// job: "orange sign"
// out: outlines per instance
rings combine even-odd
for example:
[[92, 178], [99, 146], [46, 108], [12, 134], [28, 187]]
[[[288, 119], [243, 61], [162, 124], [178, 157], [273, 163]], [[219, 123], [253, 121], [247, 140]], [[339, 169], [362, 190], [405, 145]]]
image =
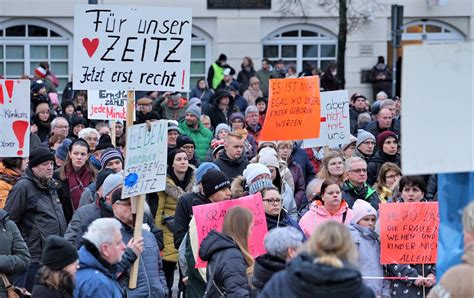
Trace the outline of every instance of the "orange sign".
[[319, 76], [312, 76], [310, 77], [288, 79], [271, 79], [269, 87], [269, 99], [267, 112], [262, 130], [258, 140], [274, 141], [282, 140], [301, 140], [305, 139], [318, 138], [320, 134], [320, 101]]
[[436, 263], [437, 259], [438, 232], [439, 220], [438, 202], [419, 202], [415, 203], [390, 203], [380, 204], [379, 215], [380, 213], [381, 264], [429, 264]]

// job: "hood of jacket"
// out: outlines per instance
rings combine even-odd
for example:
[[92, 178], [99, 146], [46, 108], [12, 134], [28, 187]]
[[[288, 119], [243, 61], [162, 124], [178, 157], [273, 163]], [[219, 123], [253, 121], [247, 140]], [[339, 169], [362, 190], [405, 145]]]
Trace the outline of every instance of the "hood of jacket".
[[306, 254], [301, 254], [291, 261], [288, 266], [288, 284], [294, 289], [297, 296], [307, 296], [308, 292], [312, 293], [315, 297], [320, 296], [326, 296], [330, 293], [335, 297], [350, 293], [354, 294], [359, 291], [362, 283], [361, 275], [358, 270], [345, 263], [343, 268], [337, 268], [324, 264], [314, 263], [314, 258]]
[[231, 160], [226, 153], [225, 149], [219, 153], [219, 155], [218, 159], [222, 161], [230, 166], [237, 166], [241, 164], [246, 158], [245, 154], [242, 151], [242, 155], [236, 160]]
[[1, 180], [11, 185], [14, 185], [18, 180], [21, 176], [19, 173], [14, 170], [4, 167], [2, 163], [0, 163], [0, 180]]
[[199, 255], [202, 260], [206, 261], [210, 261], [213, 255], [218, 252], [223, 250], [235, 248], [238, 249], [238, 247], [232, 238], [214, 230], [212, 230], [204, 239], [201, 244], [199, 251]]
[[3, 209], [0, 209], [0, 223], [3, 224], [9, 219], [9, 215], [8, 212]]
[[279, 216], [273, 216], [265, 213], [266, 220], [267, 222], [267, 226], [268, 230], [278, 227], [285, 227], [290, 225], [290, 223], [289, 218], [286, 211], [282, 208], [280, 213]]
[[275, 273], [285, 269], [286, 265], [286, 261], [278, 257], [267, 254], [263, 254], [255, 259], [254, 272], [253, 271], [252, 283], [257, 289], [262, 289], [266, 283], [273, 275]]

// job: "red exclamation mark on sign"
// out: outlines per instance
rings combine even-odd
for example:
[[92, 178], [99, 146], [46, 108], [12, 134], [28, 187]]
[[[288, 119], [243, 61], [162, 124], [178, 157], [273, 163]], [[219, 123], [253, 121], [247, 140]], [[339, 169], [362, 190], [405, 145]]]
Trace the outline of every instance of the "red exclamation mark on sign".
[[181, 89], [184, 89], [184, 85], [185, 75], [185, 71], [183, 68], [182, 74], [182, 78], [181, 85], [182, 83]]
[[14, 86], [14, 81], [12, 80], [6, 80], [5, 83], [5, 85], [9, 99], [10, 104], [12, 102], [12, 98]]
[[4, 97], [3, 90], [3, 86], [4, 85], [0, 84], [0, 104], [4, 104]]
[[21, 156], [24, 154], [23, 153], [25, 134], [28, 128], [29, 124], [29, 122], [25, 120], [17, 120], [13, 122], [12, 127], [15, 135], [18, 140], [19, 144], [19, 150], [17, 151], [17, 155]]

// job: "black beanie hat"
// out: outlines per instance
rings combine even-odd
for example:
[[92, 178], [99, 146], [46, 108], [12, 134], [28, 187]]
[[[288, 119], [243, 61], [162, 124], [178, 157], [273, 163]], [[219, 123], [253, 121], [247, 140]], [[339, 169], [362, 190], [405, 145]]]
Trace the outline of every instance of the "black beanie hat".
[[204, 194], [206, 198], [208, 198], [217, 192], [223, 189], [231, 187], [231, 184], [226, 174], [218, 170], [213, 169], [209, 169], [202, 177], [202, 185]]
[[96, 190], [100, 188], [103, 184], [106, 178], [110, 175], [115, 173], [112, 169], [108, 168], [105, 168], [98, 173], [96, 183]]
[[167, 163], [168, 167], [171, 167], [173, 163], [174, 159], [176, 155], [177, 154], [183, 152], [181, 153], [186, 153], [185, 151], [179, 148], [175, 148], [171, 150], [170, 150], [167, 157]]
[[47, 161], [55, 161], [55, 157], [53, 153], [47, 148], [43, 147], [38, 147], [31, 152], [29, 158], [28, 166], [31, 168], [35, 167]]
[[108, 134], [103, 134], [105, 135], [101, 135], [98, 143], [96, 147], [95, 146], [95, 151], [103, 150], [109, 148], [115, 148], [112, 143], [111, 138]]
[[181, 148], [183, 146], [187, 144], [191, 144], [195, 146], [195, 144], [192, 138], [186, 135], [179, 135], [176, 141], [176, 146], [177, 148]]
[[78, 125], [81, 124], [85, 126], [83, 127], [87, 127], [87, 123], [86, 119], [80, 116], [76, 116], [72, 118], [71, 123], [72, 128], [73, 128]]
[[63, 238], [55, 235], [50, 235], [47, 239], [45, 245], [42, 255], [41, 259], [41, 263], [46, 266], [52, 270], [59, 270], [75, 262], [78, 258], [78, 254], [76, 249], [73, 245]]
[[72, 106], [74, 107], [74, 111], [75, 109], [73, 101], [69, 100], [62, 100], [61, 104], [61, 108], [64, 113], [65, 111], [65, 110], [68, 106]]

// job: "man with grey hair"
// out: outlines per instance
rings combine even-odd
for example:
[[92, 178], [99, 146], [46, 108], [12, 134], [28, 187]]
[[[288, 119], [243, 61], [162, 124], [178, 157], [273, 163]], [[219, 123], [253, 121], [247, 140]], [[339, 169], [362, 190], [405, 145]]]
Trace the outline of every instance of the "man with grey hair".
[[[111, 218], [100, 218], [91, 223], [83, 237], [84, 241], [84, 245], [79, 249], [79, 269], [76, 275], [76, 287], [74, 293], [74, 297], [123, 297], [123, 292], [117, 280], [117, 274], [119, 271], [116, 265], [121, 261], [126, 247], [122, 240], [121, 225], [118, 220]], [[137, 243], [133, 250], [137, 256], [143, 249], [143, 242]]]
[[262, 128], [260, 124], [258, 123], [259, 117], [259, 113], [257, 107], [255, 106], [249, 105], [245, 111], [245, 117], [246, 127], [248, 131], [255, 139], [258, 143], [258, 138], [261, 130]]
[[298, 248], [302, 245], [305, 236], [296, 228], [288, 226], [288, 227], [277, 228], [270, 230], [264, 239], [264, 245], [267, 253], [256, 258], [252, 282], [253, 286], [260, 292], [271, 277], [276, 273], [286, 268], [286, 263], [296, 256]]
[[342, 196], [351, 209], [356, 200], [359, 199], [369, 202], [377, 211], [380, 201], [379, 196], [377, 192], [371, 187], [367, 183], [367, 164], [365, 160], [359, 157], [352, 157], [347, 159], [345, 163], [345, 167], [347, 172], [347, 180], [343, 183], [342, 188]]
[[48, 148], [49, 148], [49, 139], [54, 135], [59, 135], [64, 136], [66, 139], [69, 133], [69, 122], [63, 117], [57, 117], [52, 120], [51, 124], [51, 128], [50, 132], [47, 137], [41, 144], [41, 146]]

